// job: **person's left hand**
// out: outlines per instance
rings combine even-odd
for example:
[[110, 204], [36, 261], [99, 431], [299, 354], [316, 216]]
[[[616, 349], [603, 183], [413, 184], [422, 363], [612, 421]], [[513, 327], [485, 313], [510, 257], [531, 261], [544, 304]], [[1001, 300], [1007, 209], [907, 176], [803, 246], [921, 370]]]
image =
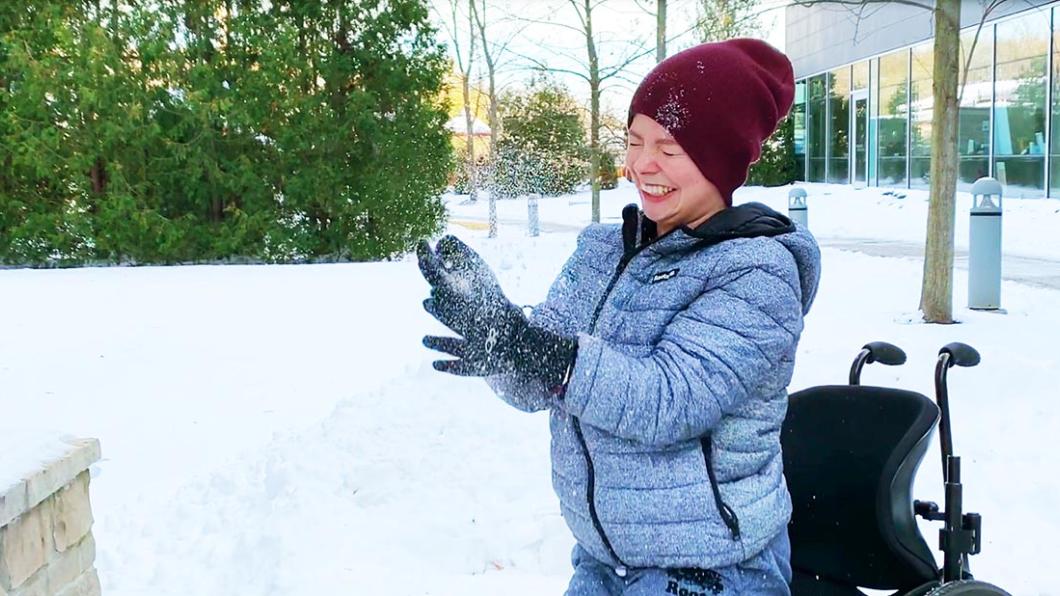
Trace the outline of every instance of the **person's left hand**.
[[500, 373], [517, 372], [540, 378], [550, 387], [561, 384], [576, 352], [576, 341], [531, 325], [521, 309], [506, 298], [492, 272], [478, 254], [454, 236], [446, 236], [439, 242], [437, 252], [425, 241], [416, 246], [420, 270], [432, 288], [431, 297], [423, 302], [425, 310], [461, 337], [426, 336], [423, 343], [426, 347], [454, 356], [457, 360], [441, 360], [433, 362], [436, 370], [463, 376], [487, 376]]

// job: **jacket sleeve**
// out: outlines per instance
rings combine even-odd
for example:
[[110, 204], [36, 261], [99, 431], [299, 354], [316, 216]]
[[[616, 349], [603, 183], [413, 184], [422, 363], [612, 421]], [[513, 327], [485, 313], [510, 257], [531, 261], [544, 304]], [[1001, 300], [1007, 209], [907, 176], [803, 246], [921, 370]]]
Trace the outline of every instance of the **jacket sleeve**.
[[764, 390], [782, 390], [787, 384], [802, 323], [800, 292], [794, 263], [753, 263], [752, 255], [723, 272], [712, 274], [702, 293], [667, 324], [652, 352], [644, 357], [630, 357], [599, 338], [579, 333], [579, 353], [561, 406], [582, 421], [621, 437], [653, 445], [666, 445], [705, 435], [722, 417]]
[[[579, 233], [578, 247], [562, 268], [559, 275], [552, 285], [544, 302], [535, 307], [530, 316], [531, 324], [554, 332], [561, 335], [572, 337], [576, 335], [570, 311], [576, 278], [576, 269], [586, 231]], [[540, 379], [512, 373], [487, 376], [485, 380], [495, 394], [512, 406], [523, 411], [532, 412], [550, 408], [553, 404], [554, 396]]]

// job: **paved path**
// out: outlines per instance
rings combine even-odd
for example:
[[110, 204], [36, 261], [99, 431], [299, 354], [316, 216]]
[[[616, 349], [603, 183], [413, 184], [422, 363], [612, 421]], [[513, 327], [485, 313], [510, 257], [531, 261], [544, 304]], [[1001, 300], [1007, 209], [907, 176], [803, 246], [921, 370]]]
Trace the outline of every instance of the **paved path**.
[[[1060, 261], [1041, 258], [1002, 254], [1002, 279], [1060, 291]], [[841, 250], [852, 251], [874, 256], [922, 259], [924, 248], [922, 244], [910, 242], [874, 239], [840, 238], [817, 238], [821, 246]], [[959, 249], [955, 255], [955, 267], [968, 270], [968, 251]]]
[[[1041, 258], [1002, 254], [1002, 279], [1060, 291], [1060, 261]], [[817, 237], [821, 246], [834, 249], [856, 252], [872, 256], [923, 259], [923, 245], [919, 243], [892, 240], [824, 237]], [[542, 221], [540, 227], [543, 232], [568, 232], [581, 230], [585, 226], [570, 224], [562, 224]], [[450, 219], [451, 223], [475, 229], [485, 229], [486, 219], [458, 216]], [[968, 253], [964, 250], [958, 250], [955, 256], [955, 267], [966, 270], [968, 266]], [[498, 219], [500, 224], [508, 226], [526, 226], [526, 219]]]

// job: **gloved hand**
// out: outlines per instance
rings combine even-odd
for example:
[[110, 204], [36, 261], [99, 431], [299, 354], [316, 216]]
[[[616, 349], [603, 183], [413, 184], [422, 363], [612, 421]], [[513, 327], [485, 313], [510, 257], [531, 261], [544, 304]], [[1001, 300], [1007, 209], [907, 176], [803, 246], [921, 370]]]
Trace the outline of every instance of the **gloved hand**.
[[421, 272], [432, 287], [431, 297], [424, 302], [425, 310], [461, 337], [426, 336], [423, 341], [426, 347], [454, 356], [458, 359], [434, 361], [435, 370], [463, 376], [488, 376], [494, 374], [516, 372], [541, 379], [549, 388], [562, 384], [576, 355], [577, 341], [531, 325], [521, 309], [506, 298], [493, 273], [477, 253], [453, 235], [439, 240], [436, 253], [425, 240], [416, 247]]

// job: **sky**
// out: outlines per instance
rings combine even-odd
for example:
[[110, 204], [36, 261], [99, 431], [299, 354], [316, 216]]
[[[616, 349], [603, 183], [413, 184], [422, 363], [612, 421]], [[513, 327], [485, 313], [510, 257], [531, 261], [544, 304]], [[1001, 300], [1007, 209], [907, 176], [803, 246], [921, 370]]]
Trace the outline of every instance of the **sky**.
[[[502, 87], [522, 86], [533, 74], [535, 61], [555, 68], [587, 73], [586, 46], [577, 16], [567, 0], [486, 0], [488, 31], [492, 44], [498, 44], [510, 39], [498, 75], [498, 85]], [[598, 7], [593, 10], [593, 28], [597, 38], [601, 69], [612, 68], [640, 52], [644, 56], [632, 62], [620, 74], [605, 83], [601, 101], [605, 112], [623, 114], [638, 83], [655, 64], [655, 23], [654, 8], [653, 0], [597, 0]], [[668, 55], [698, 43], [691, 26], [696, 20], [696, 0], [669, 0], [667, 25], [669, 38]], [[784, 0], [762, 0], [762, 37], [780, 49], [784, 49]], [[432, 18], [438, 27], [440, 37], [455, 60], [451, 0], [431, 0]], [[557, 72], [557, 77], [574, 95], [588, 106], [589, 86], [581, 77]], [[466, 11], [457, 16], [462, 29], [457, 35], [462, 50], [466, 55], [467, 39]], [[477, 57], [472, 72], [480, 70], [484, 87], [486, 74], [484, 59]], [[466, 10], [466, 0], [457, 0], [462, 11]]]

